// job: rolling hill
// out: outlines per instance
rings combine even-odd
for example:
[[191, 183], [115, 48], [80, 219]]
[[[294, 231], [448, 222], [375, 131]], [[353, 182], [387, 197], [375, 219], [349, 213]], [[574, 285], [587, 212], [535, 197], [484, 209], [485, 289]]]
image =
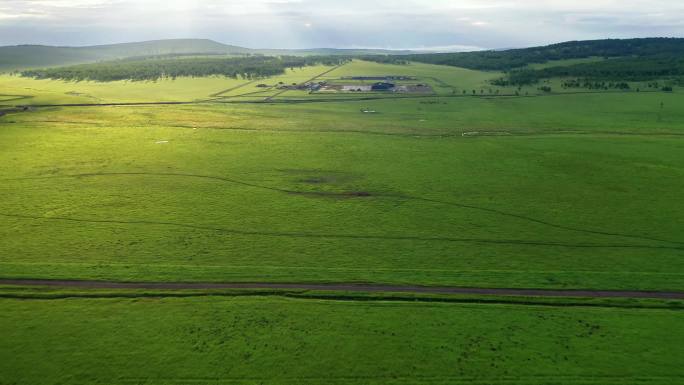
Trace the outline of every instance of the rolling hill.
[[61, 47], [37, 45], [25, 45], [0, 47], [0, 71], [9, 71], [88, 63], [133, 57], [165, 55], [212, 54], [235, 55], [255, 54], [274, 55], [296, 55], [300, 56], [317, 55], [367, 55], [406, 54], [411, 52], [405, 51], [329, 49], [331, 48], [290, 50], [280, 49], [253, 49], [224, 44], [206, 39], [172, 39], [130, 43], [79, 47]]
[[162, 40], [132, 43], [79, 47], [62, 47], [27, 45], [0, 47], [0, 70], [12, 70], [86, 63], [130, 57], [139, 56], [200, 53], [205, 54], [242, 54], [249, 53], [250, 49], [227, 45], [204, 39], [177, 39], [175, 40]]

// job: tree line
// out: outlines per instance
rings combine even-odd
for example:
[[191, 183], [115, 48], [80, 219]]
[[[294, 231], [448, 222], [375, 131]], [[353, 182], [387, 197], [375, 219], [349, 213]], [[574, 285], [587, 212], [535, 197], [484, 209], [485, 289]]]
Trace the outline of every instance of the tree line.
[[289, 68], [298, 68], [315, 65], [339, 65], [350, 59], [337, 56], [308, 56], [304, 57], [294, 56], [246, 56], [222, 58], [208, 57], [157, 57], [120, 60], [52, 68], [22, 71], [22, 76], [40, 79], [55, 79], [75, 81], [82, 81], [86, 80], [106, 82], [123, 80], [144, 81], [157, 80], [165, 78], [190, 77], [200, 77], [218, 75], [233, 78], [244, 78], [249, 79], [281, 75]]

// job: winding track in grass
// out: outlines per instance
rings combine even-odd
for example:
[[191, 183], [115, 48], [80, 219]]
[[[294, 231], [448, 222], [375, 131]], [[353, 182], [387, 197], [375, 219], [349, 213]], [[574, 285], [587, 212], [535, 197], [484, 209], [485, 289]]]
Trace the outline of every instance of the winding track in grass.
[[[643, 235], [639, 235], [581, 228], [559, 224], [519, 214], [512, 213], [496, 209], [469, 204], [447, 201], [424, 197], [398, 193], [396, 194], [359, 191], [333, 192], [319, 191], [300, 191], [268, 186], [243, 181], [231, 178], [187, 173], [122, 172], [112, 172], [110, 173], [89, 173], [18, 178], [1, 179], [5, 181], [36, 180], [67, 178], [123, 177], [139, 176], [158, 177], [176, 177], [204, 179], [228, 183], [259, 189], [294, 195], [329, 198], [379, 198], [415, 201], [454, 207], [462, 209], [473, 210], [520, 220], [562, 230], [597, 235], [623, 238], [676, 245], [675, 249], [684, 249], [684, 242], [669, 240]], [[651, 248], [651, 246], [639, 245], [627, 245], [631, 247], [640, 247]]]
[[[677, 138], [684, 137], [684, 132], [667, 131], [655, 132], [604, 131], [574, 130], [552, 130], [522, 131], [518, 132], [512, 131], [488, 131], [479, 133], [462, 131], [429, 133], [417, 132], [400, 132], [342, 129], [276, 129], [243, 127], [209, 126], [156, 123], [153, 123], [157, 127], [176, 128], [194, 130], [198, 129], [209, 130], [263, 133], [298, 134], [351, 134], [405, 138], [428, 139], [454, 139], [501, 138], [555, 136], [589, 136], [593, 135], [625, 137], [670, 137]], [[33, 120], [22, 122], [26, 124], [44, 124], [42, 123], [97, 126], [106, 126], [102, 123], [94, 123], [90, 121], [64, 120], [46, 120]], [[143, 127], [148, 128], [154, 125], [150, 123]]]
[[19, 100], [31, 99], [35, 97], [34, 96], [28, 95], [16, 95], [0, 94], [0, 105], [2, 105], [2, 103], [18, 101]]
[[411, 285], [392, 285], [341, 283], [318, 284], [310, 283], [184, 283], [162, 282], [124, 282], [60, 280], [0, 279], [0, 285], [7, 286], [33, 287], [38, 286], [92, 290], [93, 289], [134, 290], [212, 290], [228, 289], [245, 290], [282, 290], [338, 292], [379, 293], [445, 294], [497, 296], [547, 297], [572, 298], [618, 298], [651, 299], [684, 299], [684, 292], [652, 291], [619, 291], [597, 290], [570, 290], [491, 288], [443, 287]]
[[42, 221], [56, 221], [82, 223], [135, 226], [169, 226], [204, 231], [211, 231], [219, 233], [246, 236], [276, 237], [284, 238], [323, 239], [335, 239], [385, 241], [440, 242], [507, 245], [542, 247], [550, 247], [576, 249], [632, 249], [684, 251], [684, 246], [662, 245], [613, 244], [591, 243], [570, 243], [536, 240], [504, 239], [474, 238], [463, 238], [438, 236], [360, 234], [330, 234], [295, 231], [269, 231], [245, 230], [179, 222], [144, 220], [130, 220], [81, 218], [61, 216], [45, 216], [0, 212], [0, 216], [12, 219]]
[[236, 86], [220, 91], [216, 93], [211, 94], [210, 97], [219, 98], [223, 97], [224, 94], [243, 88], [254, 83], [258, 81], [259, 80], [253, 80], [248, 82], [240, 84]]

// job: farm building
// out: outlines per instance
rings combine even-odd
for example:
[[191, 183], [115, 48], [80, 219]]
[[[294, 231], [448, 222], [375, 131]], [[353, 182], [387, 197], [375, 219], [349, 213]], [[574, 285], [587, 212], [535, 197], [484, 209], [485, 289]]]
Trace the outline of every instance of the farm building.
[[342, 77], [342, 79], [347, 80], [375, 81], [393, 81], [391, 80], [398, 81], [415, 80], [415, 77], [407, 76], [388, 75], [386, 76], [352, 76]]
[[384, 82], [377, 82], [372, 85], [371, 88], [372, 91], [387, 91], [391, 90], [395, 88], [395, 84], [394, 83]]
[[355, 92], [366, 92], [371, 91], [371, 86], [367, 85], [344, 85], [340, 87], [342, 91]]

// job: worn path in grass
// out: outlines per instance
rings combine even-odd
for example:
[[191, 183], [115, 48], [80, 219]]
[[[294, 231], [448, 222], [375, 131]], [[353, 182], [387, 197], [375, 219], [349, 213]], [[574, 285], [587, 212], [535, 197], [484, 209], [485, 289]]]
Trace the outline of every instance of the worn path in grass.
[[[40, 177], [34, 177], [10, 179], [0, 179], [0, 181], [21, 180], [31, 180], [65, 178], [79, 178], [117, 176], [121, 177], [132, 176], [184, 177], [206, 179], [236, 184], [288, 194], [344, 198], [385, 198], [405, 200], [413, 200], [484, 212], [509, 217], [550, 227], [568, 231], [648, 241], [666, 243], [677, 249], [684, 247], [684, 242], [657, 238], [641, 235], [629, 234], [600, 230], [578, 228], [550, 222], [527, 216], [507, 212], [490, 208], [455, 202], [450, 202], [422, 197], [403, 194], [379, 194], [362, 191], [332, 192], [322, 191], [299, 191], [256, 184], [230, 178], [214, 176], [184, 173], [154, 173], [132, 172], [119, 172], [117, 173], [98, 173]], [[643, 247], [648, 248], [652, 247], [660, 248], [665, 245], [653, 246], [625, 245], [600, 245], [604, 247]], [[0, 216], [23, 218], [31, 217], [24, 215], [14, 215], [0, 212]], [[501, 243], [507, 243], [503, 239]], [[79, 220], [84, 222], [88, 220]]]
[[655, 299], [684, 299], [684, 292], [644, 291], [569, 290], [510, 289], [504, 288], [433, 287], [413, 285], [383, 285], [344, 283], [330, 284], [278, 283], [145, 283], [65, 280], [22, 280], [0, 279], [0, 285], [29, 287], [38, 286], [85, 289], [130, 289], [163, 290], [200, 290], [235, 289], [305, 290], [355, 292], [389, 292], [423, 294], [453, 294], [499, 296], [567, 297], [590, 298], [632, 298]]
[[[285, 89], [274, 95], [259, 100], [235, 100], [235, 98], [250, 96], [256, 96], [264, 91], [255, 92], [227, 97], [215, 97], [211, 95], [211, 99], [188, 101], [165, 101], [131, 102], [91, 103], [67, 103], [33, 104], [29, 105], [19, 104], [12, 107], [50, 108], [55, 107], [127, 107], [146, 106], [214, 104], [311, 104], [334, 103], [346, 103], [368, 101], [391, 100], [426, 99], [509, 99], [513, 98], [520, 99], [545, 98], [574, 95], [625, 94], [630, 92], [592, 92], [584, 91], [557, 93], [549, 93], [541, 95], [520, 95], [510, 94], [488, 95], [435, 95], [431, 94], [423, 95], [412, 94], [404, 95], [377, 95], [330, 97], [322, 97], [280, 98], [281, 95], [291, 90]], [[655, 94], [659, 91], [642, 91], [641, 94]], [[324, 75], [320, 74], [310, 82]], [[7, 102], [11, 100], [0, 100], [0, 102]], [[231, 91], [226, 89], [222, 93]]]

